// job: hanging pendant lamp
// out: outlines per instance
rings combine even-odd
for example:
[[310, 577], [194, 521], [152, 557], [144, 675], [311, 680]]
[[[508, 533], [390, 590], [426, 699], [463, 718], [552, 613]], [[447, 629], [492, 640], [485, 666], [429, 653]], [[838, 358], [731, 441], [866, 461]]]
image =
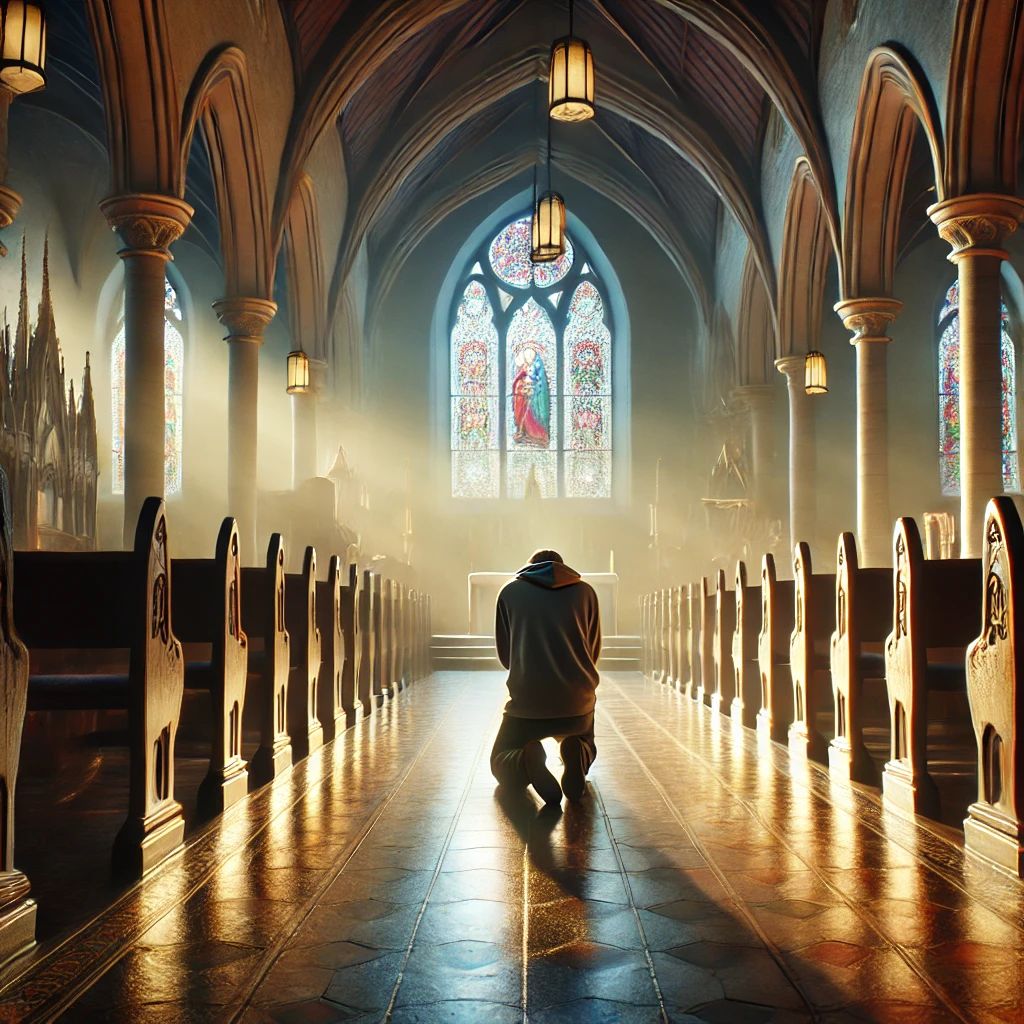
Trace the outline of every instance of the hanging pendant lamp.
[[549, 118], [547, 133], [547, 190], [535, 199], [531, 225], [531, 247], [530, 258], [533, 263], [541, 263], [552, 262], [560, 258], [565, 252], [565, 205], [563, 197], [551, 188], [551, 124]]
[[817, 350], [810, 350], [805, 357], [805, 391], [808, 395], [823, 394], [828, 392], [826, 362], [823, 353]]
[[307, 394], [310, 389], [310, 369], [308, 356], [301, 348], [287, 353], [287, 380], [286, 393], [291, 394]]
[[569, 2], [569, 35], [555, 40], [552, 46], [549, 70], [549, 117], [558, 120], [572, 122], [584, 121], [594, 116], [595, 77], [593, 56], [587, 41], [573, 36], [573, 0]]
[[6, 0], [0, 12], [0, 83], [16, 96], [44, 88], [46, 84], [45, 68], [47, 43], [47, 28], [45, 11], [39, 3], [28, 0]]

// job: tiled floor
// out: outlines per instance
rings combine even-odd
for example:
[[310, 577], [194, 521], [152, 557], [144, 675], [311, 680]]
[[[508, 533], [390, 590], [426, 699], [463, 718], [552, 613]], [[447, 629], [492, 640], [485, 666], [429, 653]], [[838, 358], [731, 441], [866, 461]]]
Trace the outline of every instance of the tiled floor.
[[621, 1024], [671, 1022], [1024, 1022], [1024, 886], [970, 861], [942, 829], [884, 814], [873, 794], [832, 786], [824, 770], [790, 763], [787, 753], [665, 689], [643, 684], [637, 676], [605, 677], [599, 692], [598, 747], [590, 798], [580, 807], [541, 811], [528, 795], [497, 793], [486, 764], [502, 701], [501, 675], [449, 673], [418, 684], [377, 714], [191, 839], [185, 854], [132, 890], [81, 932], [0, 976], [0, 1021], [327, 1023], [346, 1021]]

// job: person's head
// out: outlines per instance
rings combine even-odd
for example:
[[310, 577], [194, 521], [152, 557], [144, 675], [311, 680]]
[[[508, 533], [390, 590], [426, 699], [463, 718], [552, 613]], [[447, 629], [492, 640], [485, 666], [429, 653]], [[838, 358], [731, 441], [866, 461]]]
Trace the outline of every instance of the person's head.
[[535, 564], [545, 562], [555, 562], [562, 563], [563, 560], [560, 554], [553, 550], [549, 549], [541, 549], [534, 552], [529, 559], [529, 564]]

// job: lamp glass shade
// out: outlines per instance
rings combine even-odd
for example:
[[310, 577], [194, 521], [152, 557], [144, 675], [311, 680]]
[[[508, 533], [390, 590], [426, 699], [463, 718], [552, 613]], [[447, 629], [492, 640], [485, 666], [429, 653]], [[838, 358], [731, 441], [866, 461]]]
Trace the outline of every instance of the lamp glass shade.
[[549, 116], [560, 121], [579, 122], [594, 117], [595, 76], [593, 56], [589, 45], [582, 39], [570, 35], [555, 41], [552, 46], [549, 73]]
[[37, 91], [46, 86], [45, 70], [47, 26], [45, 13], [39, 4], [20, 0], [5, 0], [2, 9], [2, 32], [0, 46], [0, 83], [16, 95]]
[[824, 355], [820, 351], [812, 350], [805, 355], [805, 392], [810, 395], [827, 393], [827, 369]]
[[533, 263], [550, 262], [559, 259], [565, 252], [565, 208], [563, 198], [557, 193], [548, 191], [540, 196], [533, 214], [531, 230], [532, 237], [530, 258]]
[[306, 394], [310, 389], [310, 371], [309, 360], [305, 352], [301, 350], [296, 350], [289, 353], [287, 357], [287, 386], [286, 390], [288, 394]]

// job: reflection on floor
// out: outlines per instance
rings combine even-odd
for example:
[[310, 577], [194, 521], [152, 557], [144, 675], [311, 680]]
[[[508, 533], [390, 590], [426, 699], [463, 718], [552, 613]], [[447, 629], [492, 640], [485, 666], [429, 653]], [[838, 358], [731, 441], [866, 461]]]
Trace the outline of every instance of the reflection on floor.
[[629, 675], [603, 677], [591, 795], [583, 806], [542, 812], [526, 794], [498, 794], [486, 765], [502, 702], [502, 676], [492, 673], [441, 673], [400, 695], [389, 706], [193, 837], [183, 855], [128, 892], [76, 934], [49, 943], [0, 978], [0, 1021], [177, 1022], [237, 1021], [243, 1024], [329, 1024], [346, 1021], [525, 1023], [869, 1021], [887, 1022], [1024, 1022], [1024, 886], [969, 861], [947, 831], [884, 814], [871, 794], [831, 786], [825, 771], [791, 764], [787, 754], [675, 694]]

